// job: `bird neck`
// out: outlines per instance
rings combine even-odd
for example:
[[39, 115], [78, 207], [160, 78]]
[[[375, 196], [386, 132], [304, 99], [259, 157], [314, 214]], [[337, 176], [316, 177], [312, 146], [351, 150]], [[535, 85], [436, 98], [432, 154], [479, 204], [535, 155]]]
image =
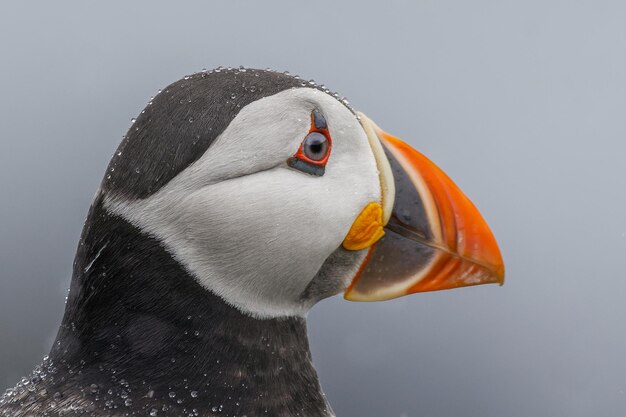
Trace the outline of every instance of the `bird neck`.
[[169, 410], [166, 415], [196, 409], [202, 415], [217, 411], [226, 415], [286, 415], [326, 416], [331, 414], [312, 364], [304, 318], [257, 319], [242, 313], [199, 285], [158, 243], [125, 221], [108, 214], [97, 200], [90, 212], [77, 253], [70, 292], [62, 325], [50, 356], [63, 377], [56, 376], [57, 386], [79, 388], [104, 406], [113, 405], [123, 408], [129, 398], [133, 407], [141, 407], [147, 410]]

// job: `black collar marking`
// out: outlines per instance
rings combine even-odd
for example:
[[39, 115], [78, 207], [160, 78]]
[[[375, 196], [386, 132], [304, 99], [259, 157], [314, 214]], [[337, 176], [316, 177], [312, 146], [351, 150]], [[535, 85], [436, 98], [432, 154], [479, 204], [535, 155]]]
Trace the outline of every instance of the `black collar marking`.
[[92, 207], [78, 248], [71, 287], [64, 318], [48, 362], [44, 367], [46, 377], [0, 407], [0, 416], [57, 415], [58, 410], [69, 404], [88, 403], [62, 415], [118, 416], [129, 415], [148, 416], [152, 410], [157, 410], [157, 416], [192, 415], [195, 408], [200, 415], [249, 416], [328, 416], [329, 412], [311, 361], [304, 318], [258, 320], [243, 314], [200, 286], [165, 250], [158, 241], [147, 236], [125, 221], [106, 212], [99, 197]]

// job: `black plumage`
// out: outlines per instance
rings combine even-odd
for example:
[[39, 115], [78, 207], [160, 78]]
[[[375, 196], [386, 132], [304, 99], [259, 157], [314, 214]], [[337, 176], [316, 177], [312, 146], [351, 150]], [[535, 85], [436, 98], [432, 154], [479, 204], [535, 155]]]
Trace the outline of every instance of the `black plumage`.
[[0, 399], [0, 416], [211, 416], [324, 416], [330, 413], [312, 365], [304, 318], [256, 319], [242, 313], [203, 287], [154, 239], [124, 220], [109, 213], [103, 207], [103, 198], [112, 193], [129, 198], [144, 198], [155, 192], [193, 162], [198, 159], [244, 106], [263, 97], [300, 85], [298, 78], [270, 71], [248, 70], [227, 70], [219, 72], [199, 73], [175, 82], [157, 95], [136, 120], [111, 160], [100, 189], [89, 212], [76, 254], [70, 291], [62, 324], [50, 354], [41, 365]]
[[177, 81], [165, 88], [155, 96], [136, 119], [111, 160], [101, 188], [106, 192], [112, 191], [127, 198], [145, 198], [157, 191], [184, 169], [198, 159], [227, 127], [243, 107], [262, 98], [276, 94], [284, 90], [301, 86], [301, 81], [292, 76], [277, 72], [260, 70], [241, 70], [237, 69], [197, 73]]
[[53, 348], [40, 373], [34, 373], [20, 395], [17, 390], [0, 409], [1, 416], [74, 416], [87, 414], [91, 416], [134, 415], [193, 415], [194, 408], [201, 415], [243, 416], [267, 415], [276, 416], [312, 416], [325, 415], [326, 406], [309, 353], [304, 318], [258, 320], [243, 314], [203, 288], [163, 249], [159, 242], [145, 235], [122, 219], [108, 214], [98, 199], [93, 205], [78, 248], [71, 288], [63, 321]]

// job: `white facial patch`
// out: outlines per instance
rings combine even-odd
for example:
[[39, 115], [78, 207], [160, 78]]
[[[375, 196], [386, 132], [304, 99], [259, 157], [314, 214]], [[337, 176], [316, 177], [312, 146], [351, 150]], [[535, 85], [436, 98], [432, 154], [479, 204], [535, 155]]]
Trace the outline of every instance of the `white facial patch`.
[[[355, 219], [367, 204], [381, 201], [380, 182], [376, 162], [365, 133], [355, 115], [331, 96], [316, 89], [299, 88], [287, 90], [252, 103], [243, 108], [231, 123], [202, 156], [149, 198], [130, 200], [111, 195], [105, 198], [105, 207], [160, 241], [176, 260], [182, 264], [199, 283], [242, 311], [257, 317], [273, 317], [305, 314], [313, 302], [302, 301], [301, 295], [327, 258], [340, 246]], [[316, 108], [326, 117], [332, 142], [331, 153], [323, 176], [313, 176], [288, 167], [286, 161], [295, 154], [310, 129], [310, 114]]]

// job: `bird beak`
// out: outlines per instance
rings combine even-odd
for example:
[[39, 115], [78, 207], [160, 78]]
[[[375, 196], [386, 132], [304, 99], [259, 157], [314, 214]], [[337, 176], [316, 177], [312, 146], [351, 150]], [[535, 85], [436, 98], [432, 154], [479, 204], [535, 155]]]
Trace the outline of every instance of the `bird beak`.
[[[504, 284], [504, 264], [496, 241], [487, 224], [474, 205], [445, 173], [426, 157], [399, 139], [387, 134], [363, 114], [358, 115], [367, 134], [378, 164], [383, 197], [378, 212], [378, 223], [382, 229], [369, 247], [366, 259], [344, 294], [345, 299], [356, 301], [373, 301], [386, 300], [413, 293], [446, 289], [490, 283]], [[372, 218], [370, 206], [368, 216]]]

